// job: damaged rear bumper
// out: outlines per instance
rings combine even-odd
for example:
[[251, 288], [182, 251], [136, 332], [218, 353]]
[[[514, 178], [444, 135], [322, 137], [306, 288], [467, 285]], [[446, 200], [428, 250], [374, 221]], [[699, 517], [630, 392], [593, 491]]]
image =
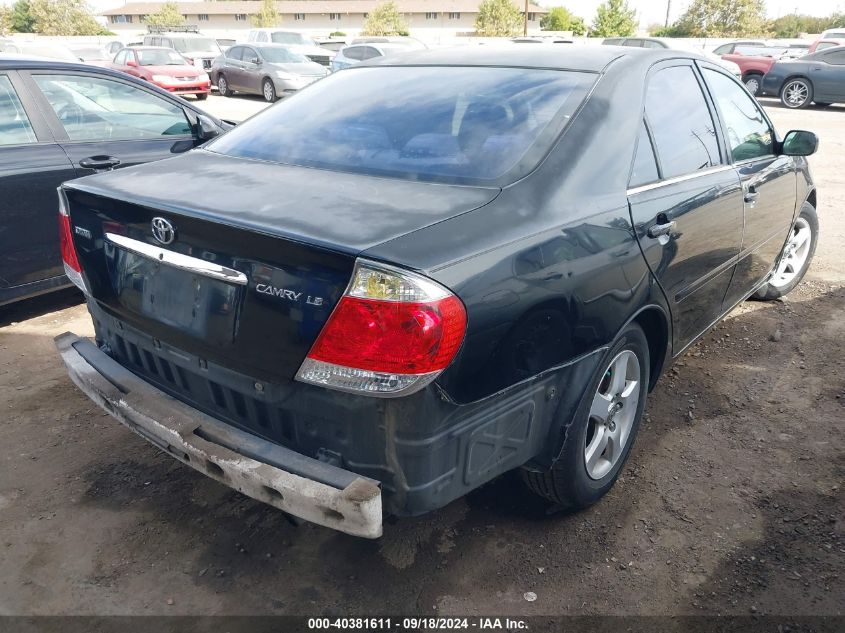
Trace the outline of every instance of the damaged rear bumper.
[[382, 498], [378, 482], [306, 456], [235, 428], [201, 412], [171, 397], [130, 372], [87, 340], [68, 332], [54, 339], [73, 382], [94, 401], [131, 430], [189, 466], [247, 495], [305, 520], [360, 537], [376, 538], [382, 535]]

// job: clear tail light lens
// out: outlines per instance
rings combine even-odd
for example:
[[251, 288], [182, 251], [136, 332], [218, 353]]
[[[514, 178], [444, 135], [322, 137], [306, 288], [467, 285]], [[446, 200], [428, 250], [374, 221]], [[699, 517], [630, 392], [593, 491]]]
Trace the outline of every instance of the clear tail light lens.
[[341, 390], [372, 395], [394, 396], [410, 394], [430, 383], [450, 364], [461, 345], [466, 331], [466, 312], [460, 299], [436, 282], [416, 274], [379, 264], [358, 260], [351, 283], [315, 342], [297, 374], [297, 380]]
[[66, 275], [72, 283], [85, 293], [87, 293], [87, 289], [82, 275], [82, 269], [77, 254], [73, 240], [67, 201], [64, 191], [58, 187], [59, 209], [58, 219], [59, 225], [60, 249]]

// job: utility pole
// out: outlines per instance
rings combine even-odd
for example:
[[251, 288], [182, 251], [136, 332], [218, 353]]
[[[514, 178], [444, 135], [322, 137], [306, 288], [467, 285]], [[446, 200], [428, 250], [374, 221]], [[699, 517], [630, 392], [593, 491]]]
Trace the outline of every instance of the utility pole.
[[526, 36], [528, 35], [528, 16], [529, 4], [529, 0], [525, 0], [524, 15], [524, 24], [523, 35]]
[[667, 7], [665, 21], [665, 27], [668, 28], [669, 24], [671, 5], [671, 0], [667, 0]]

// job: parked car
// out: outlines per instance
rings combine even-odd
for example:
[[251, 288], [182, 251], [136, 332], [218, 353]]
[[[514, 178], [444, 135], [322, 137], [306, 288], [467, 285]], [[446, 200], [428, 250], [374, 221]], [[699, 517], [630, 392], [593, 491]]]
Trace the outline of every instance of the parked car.
[[0, 54], [0, 188], [5, 193], [0, 198], [0, 305], [69, 285], [60, 256], [58, 232], [54, 221], [55, 205], [54, 192], [62, 182], [100, 170], [166, 158], [201, 143], [230, 126], [153, 86], [113, 70], [86, 65]]
[[438, 508], [510, 469], [520, 469], [529, 488], [550, 501], [577, 509], [594, 503], [611, 488], [632, 448], [648, 394], [665, 367], [747, 297], [779, 298], [797, 285], [810, 264], [818, 235], [814, 187], [805, 157], [818, 145], [814, 133], [793, 131], [780, 140], [763, 110], [731, 74], [697, 55], [600, 47], [571, 47], [563, 59], [555, 47], [484, 47], [408, 52], [337, 73], [254, 117], [203, 147], [168, 161], [81, 179], [63, 186], [60, 195], [64, 262], [86, 294], [96, 333], [94, 342], [66, 333], [56, 343], [75, 383], [117, 419], [180, 461], [246, 494], [307, 520], [368, 538], [381, 534], [383, 515], [416, 515]]
[[737, 41], [723, 44], [717, 47], [712, 51], [715, 55], [720, 56], [737, 53], [737, 49], [748, 47], [766, 47], [766, 42], [758, 40], [739, 40]]
[[748, 90], [752, 95], [757, 96], [760, 91], [760, 87], [763, 77], [777, 61], [776, 58], [768, 56], [735, 54], [724, 54], [721, 59], [737, 64], [740, 69], [742, 80]]
[[233, 38], [215, 38], [222, 51], [224, 52], [237, 43], [237, 40]]
[[353, 39], [349, 44], [395, 44], [403, 47], [408, 50], [423, 50], [428, 48], [425, 43], [415, 38], [408, 36], [360, 36]]
[[332, 71], [337, 71], [355, 65], [360, 64], [361, 62], [397, 53], [406, 52], [409, 50], [404, 45], [392, 43], [374, 43], [370, 44], [354, 44], [347, 46], [340, 50], [332, 60], [331, 65]]
[[845, 38], [836, 39], [834, 38], [822, 38], [817, 40], [811, 44], [808, 50], [809, 54], [830, 48], [845, 45]]
[[0, 47], [0, 52], [6, 53], [40, 57], [75, 62], [82, 61], [80, 57], [72, 52], [69, 48], [63, 45], [44, 40], [40, 41], [36, 41], [6, 40]]
[[181, 95], [193, 95], [199, 100], [206, 100], [210, 92], [210, 79], [209, 74], [190, 63], [180, 54], [171, 48], [145, 46], [143, 47], [128, 47], [118, 52], [110, 66], [112, 68], [149, 82], [171, 93]]
[[287, 46], [291, 51], [303, 55], [312, 61], [328, 67], [334, 55], [330, 50], [320, 46], [310, 37], [300, 32], [274, 28], [258, 28], [249, 30], [248, 43], [256, 43], [281, 44]]
[[348, 44], [346, 40], [342, 38], [319, 38], [314, 41], [322, 48], [326, 49], [335, 53]]
[[828, 29], [824, 31], [821, 35], [821, 39], [829, 39], [827, 38], [836, 39], [845, 39], [845, 28], [841, 27], [836, 28]]
[[607, 45], [611, 45], [661, 50], [659, 49], [668, 49], [697, 54], [723, 67], [738, 77], [743, 76], [740, 67], [735, 63], [731, 61], [722, 59], [718, 55], [687, 43], [673, 38], [659, 38], [634, 37], [630, 38], [607, 38], [601, 43]]
[[776, 63], [763, 78], [761, 86], [761, 95], [780, 97], [782, 104], [789, 108], [806, 108], [812, 103], [823, 106], [838, 102], [845, 102], [845, 45], [824, 50], [797, 59], [783, 60]]
[[224, 52], [215, 38], [202, 35], [195, 31], [187, 30], [185, 31], [162, 31], [148, 34], [143, 37], [143, 46], [150, 47], [164, 47], [173, 49], [182, 55], [188, 62], [199, 70], [207, 72], [211, 67], [213, 60]]
[[76, 59], [69, 61], [82, 61], [86, 63], [95, 63], [99, 65], [110, 63], [114, 56], [109, 54], [106, 49], [93, 45], [84, 45], [80, 46], [70, 46], [68, 47]]
[[252, 45], [235, 45], [214, 61], [211, 71], [212, 78], [221, 96], [231, 96], [235, 91], [262, 95], [267, 102], [274, 102], [278, 98], [292, 94], [329, 74], [329, 69], [291, 50], [284, 45], [270, 44], [256, 44]]

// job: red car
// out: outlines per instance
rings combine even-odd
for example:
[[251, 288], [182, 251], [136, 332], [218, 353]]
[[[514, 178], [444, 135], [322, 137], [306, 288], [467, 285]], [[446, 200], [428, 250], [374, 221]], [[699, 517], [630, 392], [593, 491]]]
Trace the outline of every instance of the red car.
[[722, 55], [721, 58], [735, 63], [740, 67], [742, 80], [748, 90], [752, 95], [757, 96], [759, 92], [763, 77], [771, 68], [777, 60], [773, 57], [758, 55], [744, 55], [735, 53]]
[[210, 92], [210, 80], [208, 74], [191, 65], [175, 50], [162, 47], [139, 47], [126, 47], [117, 53], [110, 67], [150, 82], [172, 93], [181, 95], [192, 94], [199, 100], [205, 100]]

